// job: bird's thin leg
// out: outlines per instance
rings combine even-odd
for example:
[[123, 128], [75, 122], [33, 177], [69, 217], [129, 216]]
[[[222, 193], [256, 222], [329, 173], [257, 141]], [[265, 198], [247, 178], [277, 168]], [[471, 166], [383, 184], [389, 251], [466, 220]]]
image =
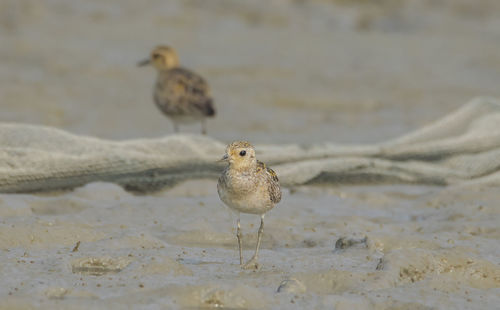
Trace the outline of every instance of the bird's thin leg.
[[201, 121], [201, 133], [204, 135], [206, 135], [207, 132], [206, 127], [206, 120], [203, 118]]
[[258, 232], [256, 248], [254, 255], [243, 267], [245, 269], [257, 269], [258, 267], [257, 261], [258, 259], [258, 253], [262, 237], [264, 226], [264, 218], [265, 214], [261, 214], [261, 221], [260, 226]]
[[264, 226], [264, 215], [265, 214], [261, 215], [261, 221], [260, 226], [258, 231], [258, 235], [256, 247], [255, 253], [254, 256], [256, 260], [258, 257], [258, 253], [260, 245], [263, 232]]
[[179, 132], [179, 127], [177, 123], [178, 122], [175, 122], [173, 123], [174, 127], [174, 132], [177, 133]]
[[238, 213], [237, 226], [237, 237], [239, 249], [240, 266], [241, 265], [243, 265], [242, 247], [242, 238], [240, 222], [240, 216]]

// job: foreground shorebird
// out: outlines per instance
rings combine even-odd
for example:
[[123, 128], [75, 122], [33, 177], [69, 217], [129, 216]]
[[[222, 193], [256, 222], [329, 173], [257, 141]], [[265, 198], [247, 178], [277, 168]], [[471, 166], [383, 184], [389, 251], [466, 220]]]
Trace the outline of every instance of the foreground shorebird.
[[[265, 213], [273, 208], [281, 199], [281, 192], [278, 178], [275, 172], [256, 159], [255, 151], [252, 145], [247, 142], [241, 141], [237, 141], [227, 145], [226, 152], [221, 160], [229, 162], [219, 179], [217, 187], [220, 199], [229, 207], [237, 212], [238, 216], [237, 223], [237, 237], [239, 249], [240, 263], [244, 269], [258, 268], [257, 260], [259, 248], [263, 232]], [[240, 212], [261, 215], [261, 221], [258, 233], [257, 242], [254, 256], [243, 266], [240, 220]]]
[[149, 58], [138, 63], [139, 66], [152, 65], [157, 69], [158, 74], [154, 90], [154, 100], [158, 108], [168, 117], [173, 121], [175, 133], [179, 131], [179, 125], [199, 121], [201, 121], [202, 127], [202, 133], [206, 135], [206, 118], [215, 116], [215, 110], [208, 85], [202, 77], [191, 71], [179, 66], [179, 62], [177, 54], [171, 47], [165, 46], [157, 46], [151, 53]]

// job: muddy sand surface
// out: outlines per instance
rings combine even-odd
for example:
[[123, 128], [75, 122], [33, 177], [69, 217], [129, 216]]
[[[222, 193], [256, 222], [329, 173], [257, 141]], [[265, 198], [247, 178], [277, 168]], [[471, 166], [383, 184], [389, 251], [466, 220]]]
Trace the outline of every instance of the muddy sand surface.
[[[235, 234], [235, 216], [218, 201], [214, 181], [190, 181], [173, 189], [147, 197], [130, 195], [115, 185], [94, 183], [69, 193], [54, 196], [2, 195], [0, 246], [1, 255], [3, 307], [92, 308], [220, 307], [235, 308], [305, 308], [368, 309], [374, 308], [417, 309], [437, 308], [458, 309], [493, 309], [499, 302], [500, 268], [498, 189], [484, 185], [452, 188], [405, 186], [362, 186], [329, 188], [305, 187], [285, 192], [282, 203], [267, 215], [260, 260], [262, 267], [257, 271], [241, 271], [238, 261]], [[257, 216], [242, 216], [246, 259], [252, 255], [258, 224]]]

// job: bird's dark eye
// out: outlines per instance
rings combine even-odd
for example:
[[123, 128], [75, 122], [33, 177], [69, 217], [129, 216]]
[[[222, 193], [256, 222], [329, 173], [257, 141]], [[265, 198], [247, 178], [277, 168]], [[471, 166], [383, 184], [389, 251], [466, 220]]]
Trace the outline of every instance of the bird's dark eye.
[[161, 56], [158, 54], [153, 54], [153, 58], [156, 59], [160, 58]]
[[239, 155], [241, 156], [245, 156], [246, 155], [246, 151], [245, 150], [241, 150], [243, 151], [240, 151]]

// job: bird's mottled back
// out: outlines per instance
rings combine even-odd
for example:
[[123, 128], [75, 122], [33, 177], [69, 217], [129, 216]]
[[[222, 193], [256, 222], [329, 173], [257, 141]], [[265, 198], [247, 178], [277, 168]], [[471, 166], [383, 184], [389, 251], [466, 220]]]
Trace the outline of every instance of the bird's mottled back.
[[160, 72], [157, 82], [154, 96], [156, 105], [167, 115], [173, 117], [189, 116], [198, 117], [211, 117], [215, 115], [215, 110], [211, 96], [209, 87], [205, 80], [197, 74], [189, 70], [179, 67]]
[[268, 185], [268, 189], [271, 201], [276, 204], [280, 202], [282, 193], [281, 192], [279, 181], [277, 174], [270, 168], [266, 166], [263, 162], [257, 161], [257, 173], [263, 173], [267, 176], [266, 177]]

